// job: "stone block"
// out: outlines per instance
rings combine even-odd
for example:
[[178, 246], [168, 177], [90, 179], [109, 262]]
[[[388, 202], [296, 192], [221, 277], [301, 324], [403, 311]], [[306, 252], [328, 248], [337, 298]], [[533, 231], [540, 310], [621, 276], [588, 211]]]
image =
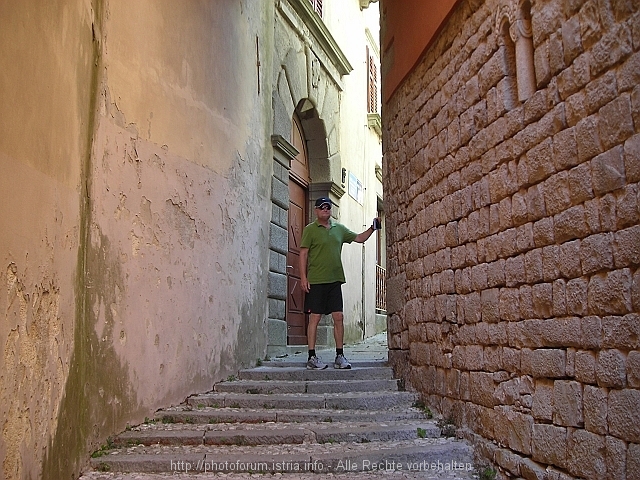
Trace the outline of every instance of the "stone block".
[[553, 217], [548, 217], [540, 220], [534, 223], [533, 227], [534, 243], [536, 247], [540, 248], [555, 243], [554, 222]]
[[572, 315], [584, 315], [587, 311], [587, 295], [588, 283], [586, 279], [582, 278], [576, 278], [567, 282], [565, 289], [565, 294], [567, 314]]
[[564, 468], [566, 464], [567, 454], [567, 429], [559, 426], [542, 424], [533, 424], [532, 447], [532, 458], [537, 461], [545, 464], [549, 464]]
[[520, 315], [522, 319], [533, 319], [536, 315], [533, 306], [533, 300], [532, 287], [529, 285], [522, 285], [519, 290], [519, 297]]
[[588, 307], [589, 313], [597, 315], [623, 315], [631, 311], [632, 307], [631, 291], [632, 279], [629, 269], [622, 269], [609, 272], [605, 274], [598, 274], [591, 277], [588, 289]]
[[534, 236], [533, 229], [533, 223], [529, 222], [516, 228], [516, 245], [518, 253], [523, 253], [535, 248]]
[[566, 294], [565, 296], [566, 285], [565, 280], [560, 279], [553, 282], [553, 304], [552, 315], [555, 317], [563, 317], [567, 314], [566, 305]]
[[547, 139], [530, 150], [523, 159], [526, 165], [527, 177], [527, 183], [531, 185], [543, 181], [555, 172], [555, 167], [553, 163], [549, 161], [553, 154], [553, 148], [552, 139]]
[[276, 299], [285, 300], [287, 295], [287, 279], [286, 275], [284, 275], [272, 272], [269, 272], [268, 276], [267, 295], [270, 298]]
[[595, 369], [596, 361], [596, 356], [594, 352], [586, 350], [578, 350], [575, 355], [574, 362], [574, 374], [576, 379], [580, 382], [592, 384], [596, 383]]
[[505, 259], [500, 259], [487, 264], [487, 280], [489, 288], [504, 286], [505, 284], [505, 274], [504, 270], [505, 264]]
[[270, 224], [270, 229], [269, 248], [274, 251], [280, 253], [286, 255], [288, 248], [288, 235], [287, 230], [274, 224]]
[[589, 385], [584, 385], [584, 392], [583, 406], [584, 416], [584, 427], [590, 432], [603, 435], [607, 434], [607, 411], [608, 393], [606, 389], [596, 387]]
[[594, 191], [596, 195], [602, 195], [620, 188], [624, 187], [626, 180], [624, 166], [623, 147], [619, 145], [603, 153], [596, 156], [591, 162], [591, 166]]
[[494, 396], [495, 386], [492, 374], [485, 372], [471, 371], [469, 374], [469, 384], [470, 400], [475, 403], [489, 408], [493, 408], [495, 404]]
[[627, 384], [631, 387], [636, 388], [640, 388], [640, 351], [635, 350], [630, 352], [627, 357]]
[[613, 245], [614, 235], [611, 233], [604, 233], [590, 236], [582, 240], [580, 248], [580, 257], [582, 268], [582, 273], [586, 275], [604, 270], [610, 270], [614, 267], [613, 256]]
[[576, 205], [584, 202], [587, 200], [592, 199], [594, 195], [593, 190], [590, 164], [587, 162], [579, 165], [568, 171], [567, 178], [567, 185], [570, 204]]
[[542, 218], [547, 216], [543, 193], [541, 185], [534, 185], [527, 190], [525, 198], [527, 203], [528, 221], [532, 221], [534, 222]]
[[603, 231], [615, 231], [617, 223], [616, 202], [615, 196], [612, 194], [607, 194], [599, 199], [598, 211], [600, 218], [600, 229]]
[[605, 439], [606, 459], [607, 477], [612, 479], [625, 478], [629, 479], [634, 477], [626, 476], [626, 466], [627, 446], [625, 442], [617, 438], [608, 435]]
[[609, 316], [602, 318], [603, 342], [602, 344], [603, 348], [615, 348], [629, 350], [638, 350], [640, 347], [640, 315], [636, 313], [632, 313], [624, 316]]
[[562, 130], [553, 136], [553, 155], [552, 157], [557, 171], [562, 171], [577, 165], [580, 163], [578, 155], [578, 145], [576, 135], [576, 126]]
[[286, 310], [286, 304], [284, 300], [269, 298], [268, 301], [268, 314], [269, 318], [281, 320], [285, 320]]
[[593, 47], [592, 52], [592, 75], [596, 76], [617, 63], [632, 52], [633, 48], [633, 44], [631, 32], [629, 26], [624, 24], [614, 24]]
[[610, 350], [602, 350], [598, 352], [596, 366], [596, 378], [598, 385], [602, 387], [621, 388], [626, 387], [626, 356], [621, 350], [612, 349]]
[[505, 281], [507, 287], [513, 287], [526, 282], [524, 254], [519, 256], [506, 259], [505, 268]]
[[553, 423], [556, 425], [571, 427], [579, 427], [583, 425], [582, 396], [582, 386], [579, 382], [562, 380], [556, 380], [554, 384], [553, 401]]
[[544, 198], [547, 215], [554, 215], [559, 213], [570, 207], [572, 204], [572, 199], [569, 187], [568, 175], [566, 171], [562, 171], [554, 175], [553, 175], [546, 180], [543, 185]]
[[615, 232], [615, 240], [613, 243], [613, 254], [616, 268], [622, 268], [640, 264], [640, 225], [636, 225], [629, 228]]
[[503, 354], [502, 356], [503, 366], [506, 371], [512, 372], [516, 372], [520, 371], [521, 365], [521, 350], [515, 348], [503, 347]]
[[551, 378], [563, 378], [566, 374], [566, 351], [559, 349], [540, 349], [534, 350], [526, 349], [522, 349], [521, 364], [521, 369], [522, 373], [531, 375], [536, 378], [546, 377]]
[[542, 281], [543, 277], [543, 266], [542, 249], [538, 247], [537, 249], [531, 250], [525, 253], [525, 257], [524, 261], [525, 265], [525, 269], [526, 281], [531, 284], [537, 282]]
[[544, 247], [542, 251], [543, 259], [543, 280], [549, 282], [553, 281], [559, 277], [559, 259], [560, 247], [557, 245], [549, 245], [551, 246]]
[[542, 318], [549, 318], [552, 316], [553, 296], [553, 286], [549, 283], [539, 283], [533, 285], [532, 290], [533, 309], [537, 317]]
[[602, 107], [616, 98], [617, 94], [615, 79], [615, 74], [612, 70], [595, 79], [586, 86], [586, 96], [587, 112], [592, 115]]
[[582, 163], [591, 159], [605, 151], [602, 147], [597, 124], [597, 120], [595, 116], [592, 116], [581, 119], [576, 126], [576, 136], [578, 159], [578, 163]]
[[406, 299], [405, 299], [407, 283], [406, 276], [403, 272], [403, 274], [388, 278], [386, 283], [387, 289], [387, 300], [386, 305], [388, 314], [392, 314], [401, 311], [406, 303]]
[[553, 217], [554, 219], [554, 234], [555, 240], [559, 243], [561, 243], [578, 238], [584, 238], [589, 232], [588, 226], [583, 205], [577, 205], [566, 210]]
[[596, 316], [587, 316], [582, 318], [582, 326], [581, 330], [582, 338], [581, 344], [582, 348], [600, 349], [602, 345], [602, 329], [601, 318]]
[[600, 206], [601, 202], [599, 198], [594, 198], [596, 199], [588, 200], [584, 203], [585, 211], [585, 219], [587, 224], [588, 232], [591, 233], [598, 233], [604, 230], [611, 230], [607, 228], [602, 226], [600, 215]]
[[579, 277], [582, 275], [582, 267], [580, 259], [581, 240], [573, 240], [560, 245], [557, 260], [557, 265], [560, 275], [565, 278], [571, 279]]
[[566, 469], [573, 475], [585, 478], [606, 478], [606, 450], [604, 436], [594, 434], [582, 429], [577, 429], [569, 432], [568, 438], [567, 461]]
[[623, 189], [623, 191], [616, 196], [617, 229], [620, 230], [628, 227], [635, 226], [640, 223], [640, 215], [638, 201], [638, 185], [634, 184], [627, 184]]
[[640, 444], [633, 443], [628, 445], [626, 460], [626, 479], [635, 479], [640, 478]]
[[532, 451], [532, 438], [534, 421], [532, 416], [524, 414], [515, 411], [510, 407], [504, 406], [495, 408], [496, 414], [496, 423], [494, 426], [495, 437], [498, 441], [507, 446], [511, 449], [526, 455], [531, 455]]
[[622, 92], [633, 89], [635, 86], [640, 85], [640, 52], [636, 52], [636, 53], [627, 58], [620, 68], [616, 72], [618, 90]]
[[640, 134], [635, 134], [624, 143], [624, 165], [627, 182], [640, 182]]
[[607, 417], [609, 433], [628, 442], [640, 443], [640, 410], [637, 405], [640, 405], [640, 390], [632, 389], [622, 389], [620, 390], [610, 390]]
[[508, 321], [516, 321], [520, 320], [519, 307], [519, 296], [518, 289], [512, 288], [501, 288], [500, 293], [499, 305], [500, 319]]
[[553, 403], [554, 381], [546, 379], [540, 379], [535, 381], [535, 390], [533, 396], [532, 414], [535, 419], [545, 421], [551, 422], [553, 417]]
[[270, 318], [267, 321], [268, 343], [270, 347], [280, 346], [281, 347], [286, 347], [287, 341], [287, 326], [286, 321], [278, 319]]

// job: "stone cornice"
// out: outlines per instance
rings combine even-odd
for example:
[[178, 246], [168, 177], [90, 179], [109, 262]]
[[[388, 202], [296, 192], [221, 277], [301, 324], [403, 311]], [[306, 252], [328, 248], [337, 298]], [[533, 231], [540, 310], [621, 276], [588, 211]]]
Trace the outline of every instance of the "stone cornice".
[[298, 155], [299, 151], [285, 139], [280, 135], [271, 135], [271, 142], [274, 149], [274, 153], [278, 153], [273, 157], [280, 163], [288, 169], [290, 168], [290, 161]]
[[[353, 68], [318, 14], [313, 9], [311, 3], [307, 0], [279, 0], [278, 7], [282, 12], [286, 14], [286, 10], [282, 8], [286, 4], [292, 7], [295, 12], [300, 18], [324, 53], [329, 60], [341, 75], [348, 75], [353, 69]], [[300, 34], [304, 33], [299, 30]]]

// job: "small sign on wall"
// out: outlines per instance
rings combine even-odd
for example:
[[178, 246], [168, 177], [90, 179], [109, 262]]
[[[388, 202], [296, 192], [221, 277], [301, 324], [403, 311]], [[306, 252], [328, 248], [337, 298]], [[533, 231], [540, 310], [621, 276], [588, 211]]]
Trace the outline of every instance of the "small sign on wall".
[[351, 172], [349, 172], [349, 178], [348, 191], [350, 196], [356, 200], [359, 204], [364, 205], [364, 189], [362, 184], [360, 180]]

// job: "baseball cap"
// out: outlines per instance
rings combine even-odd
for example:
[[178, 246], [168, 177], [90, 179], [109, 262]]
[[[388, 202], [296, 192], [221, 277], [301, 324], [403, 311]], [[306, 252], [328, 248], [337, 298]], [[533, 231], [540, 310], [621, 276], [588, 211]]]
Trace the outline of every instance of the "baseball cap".
[[325, 197], [319, 197], [315, 202], [315, 206], [316, 208], [320, 207], [325, 204], [332, 205], [332, 201], [329, 198]]

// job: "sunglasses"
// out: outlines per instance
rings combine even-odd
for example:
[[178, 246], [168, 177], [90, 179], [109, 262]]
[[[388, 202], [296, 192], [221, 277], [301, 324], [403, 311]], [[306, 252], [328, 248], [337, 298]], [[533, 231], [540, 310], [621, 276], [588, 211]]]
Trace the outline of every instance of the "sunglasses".
[[331, 210], [331, 206], [326, 204], [325, 204], [318, 207], [317, 207], [318, 209], [323, 210]]

